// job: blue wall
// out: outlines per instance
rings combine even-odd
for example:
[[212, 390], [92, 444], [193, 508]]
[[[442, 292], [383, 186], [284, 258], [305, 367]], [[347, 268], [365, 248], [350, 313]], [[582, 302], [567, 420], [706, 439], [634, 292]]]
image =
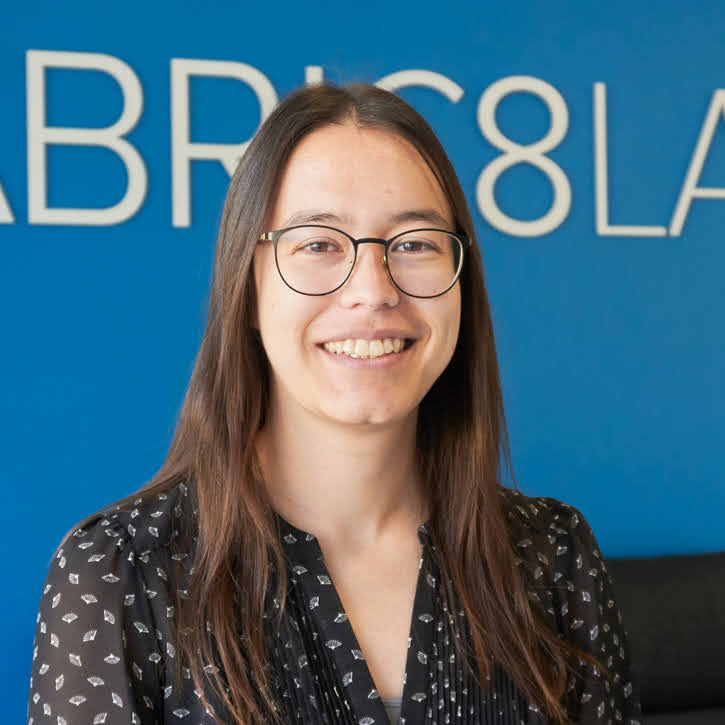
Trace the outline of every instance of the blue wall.
[[[452, 98], [431, 87], [405, 87], [398, 92], [428, 118], [448, 149], [472, 206], [480, 237], [493, 313], [517, 478], [525, 493], [558, 497], [582, 509], [607, 556], [725, 550], [723, 463], [725, 263], [725, 95], [724, 4], [715, 2], [459, 3], [454, 12], [432, 3], [299, 4], [125, 2], [108, 10], [105, 3], [39, 1], [5, 11], [0, 32], [0, 305], [2, 404], [0, 475], [6, 595], [3, 600], [6, 646], [0, 681], [12, 696], [8, 722], [23, 721], [35, 615], [49, 558], [63, 533], [84, 515], [142, 486], [162, 463], [200, 339], [215, 235], [228, 176], [219, 161], [191, 161], [190, 203], [178, 202], [176, 226], [172, 214], [172, 126], [178, 138], [186, 113], [171, 110], [171, 59], [231, 61], [250, 65], [258, 92], [241, 80], [198, 75], [189, 79], [190, 142], [228, 144], [246, 141], [260, 122], [259, 92], [268, 103], [304, 82], [307, 65], [338, 82], [381, 79], [397, 71], [416, 69], [444, 75]], [[126, 165], [110, 149], [61, 144], [47, 146], [47, 195], [41, 180], [43, 126], [96, 128], [111, 125], [133, 102], [109, 72], [51, 67], [62, 58], [99, 64], [99, 53], [127, 64], [127, 92], [138, 80], [140, 117], [126, 136], [144, 164], [132, 179], [142, 198], [127, 220], [100, 226], [78, 209], [113, 207], [129, 186]], [[521, 145], [533, 144], [549, 135], [550, 115], [561, 131], [542, 166], [518, 163], [500, 174], [496, 167], [513, 157], [496, 146], [495, 130]], [[27, 98], [26, 81], [36, 90], [45, 77], [46, 118], [37, 93]], [[502, 88], [501, 98], [487, 121], [484, 108]], [[82, 56], [51, 56], [53, 50]]]

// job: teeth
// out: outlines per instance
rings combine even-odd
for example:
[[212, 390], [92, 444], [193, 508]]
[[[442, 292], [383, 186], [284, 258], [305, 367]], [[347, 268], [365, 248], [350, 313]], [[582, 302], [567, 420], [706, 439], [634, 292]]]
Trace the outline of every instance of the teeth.
[[330, 352], [337, 354], [343, 354], [355, 358], [373, 358], [392, 353], [398, 353], [403, 349], [405, 342], [402, 338], [397, 338], [393, 339], [388, 338], [381, 340], [347, 339], [343, 341], [331, 341], [323, 343], [323, 347]]

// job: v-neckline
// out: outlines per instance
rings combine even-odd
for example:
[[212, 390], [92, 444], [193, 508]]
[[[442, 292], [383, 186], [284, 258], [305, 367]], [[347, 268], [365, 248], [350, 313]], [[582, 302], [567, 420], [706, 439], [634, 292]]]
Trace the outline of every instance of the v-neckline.
[[[289, 564], [289, 571], [292, 581], [301, 584], [307, 596], [307, 611], [320, 629], [324, 645], [340, 674], [340, 682], [352, 706], [354, 718], [359, 725], [390, 724], [390, 720], [361, 649], [360, 645], [325, 562], [319, 542], [315, 536], [294, 526], [275, 511], [281, 539]], [[421, 703], [427, 696], [427, 663], [432, 656], [434, 619], [433, 600], [437, 571], [433, 569], [433, 560], [428, 549], [430, 543], [428, 521], [418, 526], [418, 536], [421, 546], [421, 554], [411, 617], [408, 629], [408, 643], [401, 701], [400, 723], [405, 723], [410, 707], [409, 702]]]

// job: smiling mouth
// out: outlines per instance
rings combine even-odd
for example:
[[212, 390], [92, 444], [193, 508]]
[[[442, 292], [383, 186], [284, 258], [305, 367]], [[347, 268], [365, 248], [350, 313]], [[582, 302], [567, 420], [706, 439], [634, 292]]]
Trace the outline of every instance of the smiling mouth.
[[370, 359], [398, 354], [408, 349], [414, 344], [415, 340], [408, 338], [390, 338], [371, 340], [349, 338], [349, 339], [319, 343], [318, 346], [334, 354], [352, 358]]

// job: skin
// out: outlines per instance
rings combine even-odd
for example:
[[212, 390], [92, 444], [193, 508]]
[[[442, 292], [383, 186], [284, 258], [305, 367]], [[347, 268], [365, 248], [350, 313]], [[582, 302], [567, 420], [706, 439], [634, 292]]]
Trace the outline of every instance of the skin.
[[[401, 293], [392, 283], [383, 264], [383, 246], [362, 244], [351, 276], [343, 287], [327, 296], [304, 296], [286, 287], [275, 267], [273, 245], [260, 243], [254, 254], [254, 276], [258, 301], [257, 324], [271, 368], [271, 399], [268, 419], [256, 442], [271, 503], [290, 523], [317, 536], [329, 571], [382, 696], [400, 695], [420, 552], [416, 528], [428, 518], [415, 456], [415, 430], [419, 403], [451, 360], [458, 336], [461, 308], [459, 283], [437, 299], [416, 299]], [[433, 209], [453, 231], [454, 225], [447, 199], [425, 161], [408, 142], [387, 131], [364, 129], [348, 123], [315, 130], [298, 144], [284, 170], [266, 230], [288, 227], [291, 215], [308, 210], [333, 214], [340, 219], [314, 222], [335, 226], [356, 237], [388, 238], [407, 229], [441, 225], [417, 221], [390, 222], [395, 215], [408, 210]], [[344, 365], [318, 346], [321, 342], [361, 336], [347, 334], [351, 330], [372, 332], [384, 328], [403, 329], [417, 342], [395, 365], [375, 368]]]

